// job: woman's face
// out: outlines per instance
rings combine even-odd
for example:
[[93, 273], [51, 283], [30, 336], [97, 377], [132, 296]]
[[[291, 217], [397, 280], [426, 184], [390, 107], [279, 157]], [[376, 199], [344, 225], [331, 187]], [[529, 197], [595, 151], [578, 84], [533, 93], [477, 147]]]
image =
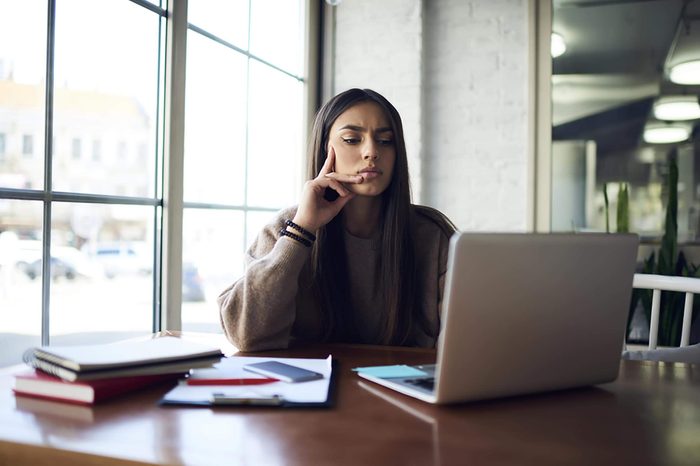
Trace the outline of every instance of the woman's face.
[[382, 108], [376, 103], [370, 101], [357, 104], [349, 108], [338, 117], [331, 127], [329, 134], [328, 151], [333, 148], [335, 152], [335, 164], [334, 171], [341, 174], [360, 175], [365, 179], [359, 184], [346, 184], [349, 190], [358, 195], [371, 196], [376, 196], [384, 192], [391, 182], [396, 156], [394, 140], [394, 135], [390, 121], [385, 114]]

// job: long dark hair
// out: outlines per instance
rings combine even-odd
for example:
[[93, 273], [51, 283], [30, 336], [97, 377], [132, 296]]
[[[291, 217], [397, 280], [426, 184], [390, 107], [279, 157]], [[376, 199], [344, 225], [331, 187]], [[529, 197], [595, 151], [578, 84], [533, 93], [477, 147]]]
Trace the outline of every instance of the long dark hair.
[[[354, 88], [341, 93], [332, 98], [317, 112], [309, 145], [309, 178], [316, 178], [326, 159], [330, 128], [338, 117], [349, 108], [360, 103], [369, 101], [378, 104], [391, 122], [396, 157], [391, 182], [382, 195], [383, 205], [381, 232], [380, 255], [377, 272], [385, 299], [384, 306], [385, 312], [384, 327], [378, 344], [409, 345], [414, 343], [411, 339], [411, 330], [416, 323], [424, 324], [416, 283], [415, 259], [411, 213], [411, 199], [407, 157], [401, 118], [394, 106], [385, 98], [374, 90]], [[332, 341], [358, 341], [358, 334], [350, 309], [350, 299], [347, 287], [348, 277], [344, 245], [341, 214], [319, 230], [312, 254], [314, 280], [323, 317], [324, 340]]]

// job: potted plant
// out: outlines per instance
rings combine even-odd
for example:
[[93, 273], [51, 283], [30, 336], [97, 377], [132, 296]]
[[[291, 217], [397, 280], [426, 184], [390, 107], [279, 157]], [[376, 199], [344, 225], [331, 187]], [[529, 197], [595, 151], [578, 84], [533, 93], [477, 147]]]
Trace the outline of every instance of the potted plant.
[[[683, 252], [679, 250], [677, 242], [678, 231], [677, 222], [678, 200], [678, 176], [677, 153], [675, 148], [670, 155], [667, 179], [668, 196], [663, 234], [658, 252], [658, 259], [655, 250], [643, 263], [642, 273], [675, 276], [698, 277], [700, 267], [688, 262]], [[662, 292], [661, 297], [658, 333], [658, 346], [679, 346], [680, 342], [684, 298], [683, 293], [671, 292]], [[628, 335], [630, 334], [632, 317], [640, 301], [648, 322], [651, 314], [652, 290], [633, 289], [628, 324]]]

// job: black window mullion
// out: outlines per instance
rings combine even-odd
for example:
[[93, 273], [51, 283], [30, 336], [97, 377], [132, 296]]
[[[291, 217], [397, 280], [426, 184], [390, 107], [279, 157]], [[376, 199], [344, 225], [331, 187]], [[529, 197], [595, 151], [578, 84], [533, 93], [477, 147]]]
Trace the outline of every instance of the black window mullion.
[[[242, 249], [244, 252], [247, 243], [248, 221], [248, 214], [249, 210], [248, 201], [248, 193], [249, 185], [248, 181], [249, 175], [249, 136], [250, 126], [249, 122], [250, 114], [250, 82], [251, 56], [248, 54], [246, 62], [246, 96], [245, 123], [246, 127], [245, 132], [244, 161], [244, 192], [243, 205], [244, 209], [243, 214], [243, 240]], [[247, 42], [248, 49], [250, 49], [250, 45], [252, 17], [252, 0], [248, 0], [248, 15]]]
[[55, 15], [56, 7], [55, 0], [48, 0], [46, 56], [45, 103], [44, 153], [43, 221], [42, 250], [42, 294], [41, 327], [41, 339], [42, 345], [50, 345], [50, 297], [51, 275], [51, 260], [50, 247], [51, 243], [52, 177], [53, 140], [54, 96], [55, 25]]
[[[155, 185], [154, 196], [162, 207], [163, 184], [162, 169], [164, 165], [164, 139], [165, 135], [164, 126], [164, 105], [160, 105], [164, 102], [165, 84], [164, 86], [165, 66], [164, 61], [166, 57], [163, 48], [167, 42], [163, 40], [164, 28], [164, 20], [169, 21], [169, 16], [160, 16], [158, 30], [158, 59], [156, 119], [155, 129], [156, 133], [156, 151], [154, 155], [154, 181]], [[154, 247], [153, 272], [153, 287], [152, 332], [158, 332], [162, 326], [162, 302], [161, 297], [163, 293], [162, 284], [162, 266], [163, 250], [162, 246], [163, 216], [162, 208], [156, 207], [153, 210], [153, 243]]]
[[[250, 60], [254, 60], [272, 68], [282, 73], [299, 81], [304, 82], [304, 78], [296, 75], [273, 64], [227, 41], [195, 25], [188, 23], [188, 29], [196, 32], [212, 40], [245, 56]], [[250, 5], [249, 8], [249, 24], [248, 33], [250, 37]]]
[[145, 0], [130, 0], [131, 2], [143, 7], [160, 15], [160, 16], [167, 17], [168, 15], [168, 11], [160, 6], [157, 6]]

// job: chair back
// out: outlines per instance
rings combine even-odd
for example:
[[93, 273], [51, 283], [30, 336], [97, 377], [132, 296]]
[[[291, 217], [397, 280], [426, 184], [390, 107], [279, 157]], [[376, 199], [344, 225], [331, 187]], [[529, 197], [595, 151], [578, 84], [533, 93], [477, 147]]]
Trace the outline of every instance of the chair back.
[[650, 321], [649, 340], [649, 349], [654, 349], [657, 347], [660, 307], [661, 291], [668, 291], [681, 292], [685, 293], [684, 311], [682, 325], [682, 329], [680, 347], [689, 346], [694, 294], [700, 292], [700, 278], [696, 278], [675, 276], [669, 276], [650, 274], [634, 274], [633, 287], [639, 289], [649, 289], [653, 290], [652, 297], [652, 305]]

